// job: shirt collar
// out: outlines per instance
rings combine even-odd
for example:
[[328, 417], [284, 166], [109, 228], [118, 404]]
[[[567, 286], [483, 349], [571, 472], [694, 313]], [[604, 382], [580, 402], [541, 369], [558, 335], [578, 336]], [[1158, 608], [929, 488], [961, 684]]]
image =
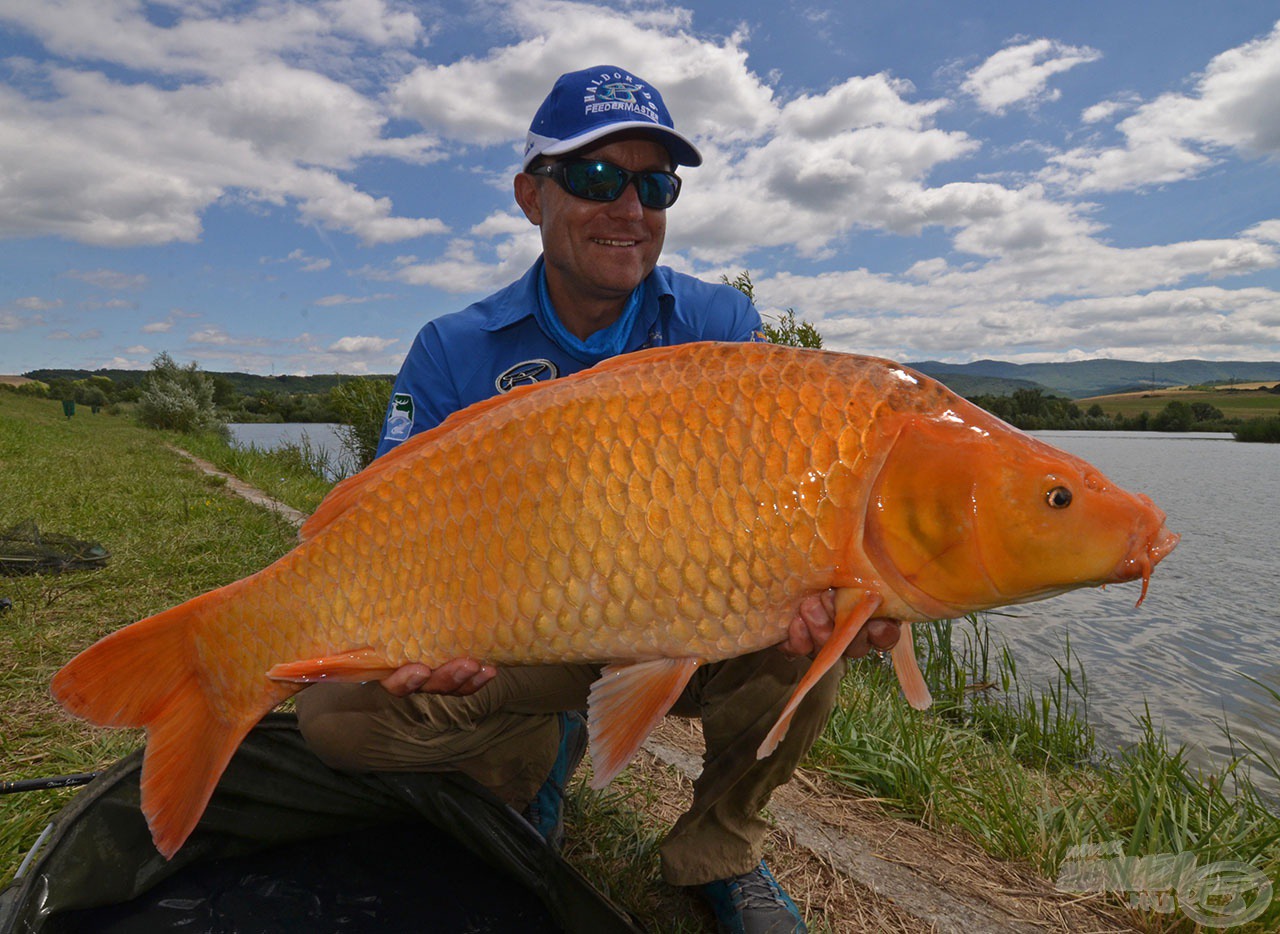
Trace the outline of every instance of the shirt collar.
[[[526, 319], [534, 317], [538, 299], [539, 279], [544, 262], [544, 257], [540, 256], [523, 276], [500, 293], [501, 300], [494, 303], [493, 309], [481, 329], [489, 332], [501, 330]], [[639, 311], [638, 325], [646, 329], [657, 320], [659, 312], [670, 311], [674, 298], [667, 267], [658, 266], [650, 275], [647, 281], [652, 294], [657, 295], [657, 302], [650, 307], [650, 302], [644, 303]]]

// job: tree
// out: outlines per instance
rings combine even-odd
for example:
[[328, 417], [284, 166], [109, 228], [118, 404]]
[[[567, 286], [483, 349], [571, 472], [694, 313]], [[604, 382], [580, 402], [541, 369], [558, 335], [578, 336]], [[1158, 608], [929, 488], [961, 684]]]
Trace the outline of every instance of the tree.
[[[776, 318], [776, 324], [766, 320], [762, 325], [762, 330], [768, 342], [789, 346], [820, 349], [823, 343], [823, 338], [816, 328], [808, 321], [798, 320], [794, 308], [788, 308], [784, 313]], [[726, 275], [722, 275], [722, 282], [740, 291], [755, 303], [754, 287], [749, 271], [744, 270], [732, 280]]]
[[214, 401], [214, 382], [208, 375], [200, 371], [194, 361], [184, 367], [179, 366], [167, 352], [162, 352], [152, 361], [152, 370], [146, 378], [144, 387], [139, 397], [139, 418], [146, 427], [187, 432], [209, 430], [226, 432], [225, 423], [219, 418]]
[[1150, 420], [1150, 428], [1157, 431], [1176, 432], [1183, 432], [1190, 431], [1195, 420], [1191, 406], [1181, 401], [1172, 401], [1159, 413]]

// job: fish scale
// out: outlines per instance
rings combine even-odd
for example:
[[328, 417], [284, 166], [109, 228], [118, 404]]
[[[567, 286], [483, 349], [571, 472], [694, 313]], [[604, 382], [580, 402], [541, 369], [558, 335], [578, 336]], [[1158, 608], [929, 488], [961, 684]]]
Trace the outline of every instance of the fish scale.
[[[171, 856], [191, 832], [235, 746], [262, 714], [312, 681], [380, 679], [406, 662], [440, 663], [465, 656], [493, 665], [593, 662], [607, 665], [591, 691], [589, 725], [596, 786], [616, 776], [698, 666], [782, 643], [803, 597], [834, 587], [836, 614], [831, 634], [758, 751], [767, 756], [785, 732], [795, 707], [874, 613], [903, 623], [893, 662], [909, 702], [926, 707], [929, 698], [911, 649], [910, 623], [1041, 597], [1077, 587], [1144, 577], [1177, 543], [1150, 500], [1116, 489], [1089, 465], [1009, 427], [934, 381], [886, 360], [765, 345], [704, 343], [639, 352], [474, 405], [408, 441], [335, 488], [303, 527], [297, 548], [261, 572], [110, 634], [72, 660], [54, 677], [54, 695], [72, 712], [103, 725], [147, 727], [142, 804], [159, 850]], [[1069, 511], [1051, 506], [1064, 483], [1076, 491]]]
[[[359, 549], [371, 526], [398, 524], [392, 506], [414, 497], [371, 495], [315, 537], [310, 546], [332, 555], [332, 586], [366, 607], [359, 615], [326, 613], [320, 606], [329, 645], [370, 643], [394, 663], [417, 659], [431, 665], [467, 653], [496, 664], [668, 654], [676, 641], [691, 653], [715, 658], [778, 641], [799, 578], [818, 590], [832, 563], [811, 522], [796, 523], [798, 511], [811, 519], [823, 494], [809, 443], [759, 412], [758, 395], [744, 396], [740, 367], [722, 365], [720, 373], [693, 361], [668, 373], [648, 394], [637, 394], [628, 373], [601, 379], [589, 399], [576, 401], [554, 384], [492, 411], [490, 420], [456, 431], [381, 483], [416, 492], [419, 503], [384, 554], [371, 558]], [[418, 595], [428, 631], [443, 631], [432, 647], [407, 643], [406, 618], [385, 603], [388, 595], [405, 588]], [[691, 384], [717, 387], [713, 409], [687, 410], [663, 426], [646, 414], [693, 399]], [[724, 443], [703, 429], [708, 420], [731, 420], [743, 427]], [[830, 397], [812, 396], [808, 424], [818, 424]], [[730, 615], [727, 592], [735, 580], [743, 597]], [[513, 631], [538, 631], [538, 642], [511, 639]], [[787, 391], [788, 422], [794, 417], [798, 394]], [[786, 490], [783, 500], [770, 503], [766, 486]], [[726, 552], [712, 543], [739, 539]], [[656, 619], [665, 622], [666, 633], [649, 625]], [[774, 629], [761, 633], [762, 618]]]

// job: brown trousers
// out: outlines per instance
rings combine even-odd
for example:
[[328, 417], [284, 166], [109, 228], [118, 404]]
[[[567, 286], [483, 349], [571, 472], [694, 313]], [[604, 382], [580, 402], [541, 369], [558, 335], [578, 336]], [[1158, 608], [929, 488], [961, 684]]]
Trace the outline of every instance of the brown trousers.
[[[296, 701], [301, 732], [317, 755], [333, 768], [349, 771], [458, 771], [469, 775], [519, 811], [531, 800], [551, 770], [560, 741], [556, 712], [586, 709], [588, 690], [599, 669], [589, 665], [502, 668], [481, 690], [467, 697], [421, 694], [396, 699], [376, 684], [319, 684], [300, 693]], [[823, 728], [836, 699], [843, 662], [813, 687], [794, 717], [788, 735], [770, 757], [757, 761], [754, 751], [777, 718], [811, 661], [769, 649], [699, 668], [671, 712], [701, 718], [706, 745], [703, 770], [694, 784], [692, 807], [679, 818], [660, 847], [664, 878], [673, 885], [697, 885], [749, 871], [758, 863], [768, 826], [760, 814], [774, 789], [788, 780]]]

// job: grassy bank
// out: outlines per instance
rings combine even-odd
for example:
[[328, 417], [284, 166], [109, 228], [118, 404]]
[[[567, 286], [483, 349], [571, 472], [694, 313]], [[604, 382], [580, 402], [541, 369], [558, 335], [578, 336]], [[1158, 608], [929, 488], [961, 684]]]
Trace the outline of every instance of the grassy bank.
[[[1054, 879], [1078, 844], [1137, 859], [1189, 854], [1200, 867], [1225, 860], [1247, 862], [1276, 880], [1280, 863], [1280, 822], [1248, 782], [1244, 761], [1215, 775], [1196, 773], [1147, 720], [1143, 741], [1127, 751], [1100, 751], [1080, 710], [1087, 708], [1087, 680], [1065, 650], [1058, 682], [1032, 694], [1019, 684], [1014, 660], [972, 622], [916, 629], [937, 703], [927, 714], [913, 712], [900, 700], [891, 671], [873, 662], [855, 665], [845, 684], [845, 699], [810, 763], [928, 826], [960, 828], [1002, 858], [1026, 861]], [[114, 554], [106, 569], [56, 577], [0, 578], [0, 595], [13, 599], [14, 609], [0, 617], [0, 778], [13, 779], [93, 770], [105, 766], [137, 745], [137, 734], [95, 730], [64, 716], [48, 697], [47, 684], [57, 667], [105, 632], [259, 569], [293, 545], [294, 530], [274, 515], [225, 495], [166, 446], [175, 439], [108, 416], [63, 418], [56, 403], [2, 394], [0, 403], [0, 528], [31, 517], [47, 530], [99, 541]], [[631, 890], [610, 886], [624, 904], [662, 929], [671, 909], [652, 871], [663, 826], [647, 825], [628, 811], [617, 787], [602, 795], [576, 788], [571, 834], [593, 842], [592, 869], [606, 879], [638, 881]], [[316, 478], [305, 450], [274, 457], [232, 451], [214, 440], [182, 438], [183, 446], [304, 511], [312, 510], [330, 484]], [[0, 885], [7, 881], [49, 817], [73, 793], [50, 791], [0, 797]], [[1135, 923], [1149, 931], [1193, 931], [1185, 916], [1149, 910], [1135, 914]], [[1238, 931], [1266, 931], [1280, 928], [1280, 906], [1276, 906]]]
[[[261, 568], [291, 547], [295, 530], [270, 513], [227, 496], [166, 446], [167, 438], [121, 419], [85, 413], [66, 420], [57, 401], [34, 400], [7, 393], [0, 395], [0, 530], [32, 518], [42, 530], [100, 542], [112, 555], [104, 569], [56, 576], [0, 577], [0, 596], [12, 600], [12, 609], [0, 616], [0, 775], [7, 780], [99, 770], [137, 746], [140, 737], [134, 732], [94, 730], [62, 713], [48, 695], [48, 683], [59, 665], [109, 631]], [[74, 792], [53, 791], [0, 796], [0, 886], [8, 880], [46, 821]]]
[[[984, 623], [973, 620], [921, 628], [922, 668], [935, 693], [934, 707], [921, 715], [900, 702], [890, 667], [858, 665], [845, 680], [843, 700], [812, 756], [814, 764], [904, 814], [935, 828], [961, 828], [996, 857], [1029, 862], [1046, 878], [1067, 880], [1082, 859], [1089, 875], [1081, 891], [1109, 887], [1136, 907], [1134, 923], [1143, 930], [1191, 932], [1199, 929], [1170, 894], [1195, 895], [1192, 884], [1175, 885], [1170, 868], [1180, 865], [1188, 873], [1228, 863], [1252, 866], [1274, 885], [1280, 877], [1280, 816], [1250, 780], [1253, 769], [1276, 775], [1276, 759], [1241, 748], [1237, 759], [1212, 772], [1193, 768], [1182, 748], [1170, 744], [1147, 711], [1135, 712], [1137, 741], [1126, 747], [1101, 751], [1082, 711], [1088, 709], [1087, 679], [1065, 645], [1056, 682], [1030, 692], [1017, 681], [1013, 656], [994, 644]], [[1280, 904], [1273, 904], [1238, 931], [1263, 932], [1280, 930]], [[1227, 895], [1201, 896], [1212, 908], [1240, 914]], [[1098, 882], [1111, 857], [1110, 882]], [[1167, 900], [1158, 909], [1149, 903], [1163, 892]]]

